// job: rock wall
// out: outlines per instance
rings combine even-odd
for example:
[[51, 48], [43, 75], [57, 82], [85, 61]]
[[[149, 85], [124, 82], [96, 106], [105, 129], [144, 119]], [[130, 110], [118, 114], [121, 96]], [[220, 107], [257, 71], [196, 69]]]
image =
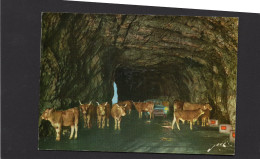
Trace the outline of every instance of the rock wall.
[[100, 102], [111, 101], [113, 94], [113, 82], [116, 81], [118, 88], [119, 99], [132, 99], [136, 101], [144, 99], [165, 97], [199, 103], [209, 102], [213, 107], [212, 115], [224, 122], [230, 122], [235, 127], [237, 57], [238, 29], [238, 19], [230, 17], [201, 17], [167, 16], [129, 15], [122, 15], [55, 13], [42, 13], [41, 67], [40, 88], [40, 114], [45, 108], [52, 107], [59, 109], [65, 109], [79, 105], [78, 100], [83, 102], [96, 101]]

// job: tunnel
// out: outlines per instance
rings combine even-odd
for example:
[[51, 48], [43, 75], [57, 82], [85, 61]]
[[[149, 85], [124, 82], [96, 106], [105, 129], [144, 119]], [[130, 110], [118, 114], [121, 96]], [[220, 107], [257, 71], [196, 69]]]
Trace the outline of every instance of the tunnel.
[[149, 99], [160, 99], [169, 101], [172, 107], [174, 100], [178, 100], [195, 103], [209, 103], [213, 108], [211, 113], [212, 117], [226, 123], [230, 123], [235, 130], [236, 118], [237, 52], [238, 38], [238, 18], [229, 17], [172, 16], [133, 15], [113, 14], [84, 14], [62, 13], [42, 13], [42, 22], [41, 61], [40, 88], [40, 113], [45, 109], [51, 107], [58, 109], [65, 109], [79, 105], [78, 100], [86, 103], [90, 101], [107, 102], [112, 103], [114, 92], [113, 83], [117, 83], [118, 99], [121, 101], [125, 100], [142, 101]]

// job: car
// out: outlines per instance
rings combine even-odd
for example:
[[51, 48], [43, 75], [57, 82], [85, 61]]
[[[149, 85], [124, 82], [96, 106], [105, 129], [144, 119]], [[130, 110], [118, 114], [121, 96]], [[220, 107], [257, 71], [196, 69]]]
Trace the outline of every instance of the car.
[[163, 101], [158, 99], [150, 99], [145, 101], [146, 102], [153, 102], [154, 104], [154, 109], [153, 113], [154, 117], [159, 116], [164, 116], [162, 117], [166, 118], [169, 110], [169, 107], [168, 106], [164, 106], [163, 103]]

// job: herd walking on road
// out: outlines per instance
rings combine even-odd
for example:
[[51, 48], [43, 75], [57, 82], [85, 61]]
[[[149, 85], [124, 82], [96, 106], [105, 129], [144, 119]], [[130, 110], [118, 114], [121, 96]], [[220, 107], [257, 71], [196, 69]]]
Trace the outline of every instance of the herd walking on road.
[[[77, 139], [78, 132], [78, 128], [80, 112], [83, 116], [84, 124], [84, 128], [92, 128], [93, 124], [97, 120], [97, 128], [105, 128], [105, 126], [109, 127], [109, 119], [111, 115], [114, 120], [114, 130], [120, 130], [121, 121], [123, 116], [126, 116], [126, 114], [130, 114], [133, 107], [136, 109], [139, 115], [139, 118], [143, 118], [142, 117], [143, 112], [148, 112], [151, 120], [153, 118], [154, 106], [154, 102], [135, 102], [128, 100], [126, 101], [122, 101], [112, 105], [112, 109], [108, 102], [102, 103], [96, 102], [96, 107], [94, 103], [90, 102], [87, 104], [83, 104], [79, 100], [79, 107], [76, 107], [65, 110], [56, 110], [52, 108], [45, 109], [40, 118], [44, 120], [48, 120], [55, 129], [56, 131], [56, 140], [60, 142], [60, 135], [63, 127], [69, 126], [71, 127], [70, 136], [69, 138], [72, 139], [72, 138]], [[187, 120], [190, 124], [190, 128], [192, 131], [192, 125], [194, 125], [196, 121], [199, 125], [199, 116], [201, 119], [203, 127], [207, 125], [210, 117], [210, 112], [213, 108], [208, 104], [200, 104], [192, 103], [188, 102], [174, 101], [173, 106], [174, 109], [173, 114], [173, 119], [171, 128], [174, 129], [175, 122], [178, 128], [180, 131], [179, 123], [180, 119], [184, 124]]]

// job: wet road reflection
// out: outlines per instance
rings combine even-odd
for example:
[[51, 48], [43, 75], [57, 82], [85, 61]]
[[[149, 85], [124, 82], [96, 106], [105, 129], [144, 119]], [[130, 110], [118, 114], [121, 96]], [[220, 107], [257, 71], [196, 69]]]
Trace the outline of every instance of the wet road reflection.
[[79, 132], [77, 140], [69, 140], [69, 131], [67, 134], [63, 135], [60, 142], [56, 142], [54, 136], [52, 137], [41, 138], [39, 141], [39, 150], [60, 150], [95, 151], [124, 152], [134, 152], [157, 153], [175, 153], [198, 154], [210, 154], [231, 155], [235, 153], [234, 144], [229, 142], [229, 135], [225, 134], [221, 134], [218, 132], [218, 128], [203, 127], [195, 125], [191, 132], [189, 128], [189, 124], [180, 124], [181, 131], [177, 130], [176, 125], [174, 130], [170, 129], [172, 118], [169, 116], [165, 119], [161, 117], [155, 117], [155, 119], [149, 120], [148, 118], [138, 119], [138, 115], [137, 112], [133, 111], [130, 116], [127, 116], [122, 119], [121, 126], [121, 130], [114, 130], [114, 122], [111, 117], [109, 128], [99, 129], [95, 126], [91, 129], [83, 128], [81, 121]]

